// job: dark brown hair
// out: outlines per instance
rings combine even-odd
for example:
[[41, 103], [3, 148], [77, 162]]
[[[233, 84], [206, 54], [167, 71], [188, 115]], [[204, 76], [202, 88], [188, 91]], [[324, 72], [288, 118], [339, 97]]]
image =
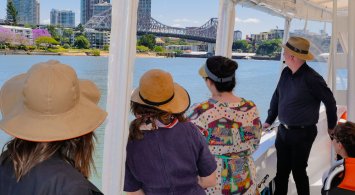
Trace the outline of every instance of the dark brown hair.
[[[238, 68], [238, 66], [237, 62], [228, 58], [221, 56], [215, 56], [208, 58], [206, 61], [206, 65], [207, 67], [212, 73], [220, 78], [223, 78], [228, 77], [233, 75]], [[220, 83], [221, 82], [216, 82], [208, 78], [209, 80], [213, 82], [219, 92], [231, 92], [234, 88], [236, 84], [236, 83], [235, 75], [232, 81]]]
[[131, 112], [137, 117], [130, 123], [129, 132], [129, 140], [136, 140], [143, 139], [143, 132], [139, 129], [142, 124], [147, 123], [152, 123], [152, 126], [156, 124], [152, 121], [159, 120], [162, 124], [167, 124], [171, 123], [173, 119], [177, 118], [179, 122], [183, 122], [187, 120], [184, 116], [184, 111], [183, 113], [175, 114], [170, 113], [148, 106], [140, 104], [135, 102], [131, 102]]
[[48, 142], [35, 142], [23, 140], [18, 138], [14, 138], [5, 145], [0, 160], [0, 164], [6, 163], [4, 161], [10, 160], [13, 164], [15, 175], [18, 182], [24, 175], [25, 175], [34, 167], [38, 164], [48, 159], [55, 154], [58, 154], [60, 158], [64, 160], [69, 163], [86, 177], [89, 177], [91, 170], [93, 166], [93, 160], [94, 142], [95, 136], [93, 132], [89, 133], [80, 137], [62, 141]]
[[331, 135], [331, 137], [338, 141], [342, 144], [346, 151], [349, 157], [355, 158], [355, 123], [348, 121], [344, 123], [339, 123], [332, 132]]

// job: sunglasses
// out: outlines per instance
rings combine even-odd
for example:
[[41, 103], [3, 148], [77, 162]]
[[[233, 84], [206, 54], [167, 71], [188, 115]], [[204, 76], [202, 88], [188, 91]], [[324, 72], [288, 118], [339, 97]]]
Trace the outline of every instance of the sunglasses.
[[332, 142], [335, 137], [334, 135], [329, 135], [329, 136], [331, 140]]
[[329, 134], [329, 136], [332, 142], [335, 138], [336, 142], [338, 140], [334, 134]]

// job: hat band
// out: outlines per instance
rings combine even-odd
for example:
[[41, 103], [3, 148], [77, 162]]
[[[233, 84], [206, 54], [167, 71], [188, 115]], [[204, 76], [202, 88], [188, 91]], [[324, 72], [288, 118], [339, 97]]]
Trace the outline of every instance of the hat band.
[[288, 48], [295, 52], [303, 54], [308, 54], [309, 52], [308, 51], [299, 49], [291, 45], [287, 42], [286, 45]]
[[148, 100], [144, 98], [143, 97], [140, 93], [139, 91], [139, 96], [142, 100], [143, 102], [149, 105], [156, 106], [164, 105], [165, 104], [171, 101], [174, 97], [174, 92], [173, 94], [170, 98], [164, 101], [160, 102], [155, 102]]
[[221, 78], [217, 76], [210, 71], [207, 66], [207, 64], [205, 64], [205, 71], [208, 77], [209, 78], [214, 81], [217, 82], [222, 83], [232, 81], [235, 76], [235, 74], [233, 73], [234, 74], [228, 77]]

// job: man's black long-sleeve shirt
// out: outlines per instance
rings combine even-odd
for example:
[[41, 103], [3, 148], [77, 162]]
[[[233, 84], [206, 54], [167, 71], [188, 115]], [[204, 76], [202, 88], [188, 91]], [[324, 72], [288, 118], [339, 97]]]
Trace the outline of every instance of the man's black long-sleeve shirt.
[[333, 94], [322, 77], [314, 70], [305, 63], [293, 74], [290, 68], [287, 67], [283, 69], [281, 76], [276, 89], [273, 95], [268, 112], [268, 116], [265, 123], [272, 124], [278, 116], [281, 123], [294, 126], [309, 125], [313, 125], [318, 123], [319, 115], [320, 103], [323, 102], [325, 106], [326, 110], [328, 124], [328, 128], [332, 130], [335, 126], [337, 121], [337, 109], [335, 100]]

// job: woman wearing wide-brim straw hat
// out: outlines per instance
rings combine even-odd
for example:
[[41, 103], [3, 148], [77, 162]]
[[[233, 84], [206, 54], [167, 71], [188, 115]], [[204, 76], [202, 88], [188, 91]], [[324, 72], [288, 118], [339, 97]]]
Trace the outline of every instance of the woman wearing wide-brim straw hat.
[[178, 84], [173, 82], [172, 76], [167, 72], [157, 69], [153, 69], [145, 73], [140, 80], [139, 87], [135, 89], [131, 96], [131, 110], [136, 118], [130, 123], [130, 129], [129, 140], [127, 144], [127, 154], [124, 190], [129, 194], [163, 195], [167, 194], [184, 195], [200, 195], [205, 194], [204, 189], [215, 185], [216, 181], [215, 173], [216, 167], [216, 163], [213, 156], [210, 152], [204, 139], [193, 124], [185, 122], [184, 113], [188, 108], [190, 104], [190, 100], [189, 95], [185, 89]]
[[88, 80], [79, 80], [73, 68], [57, 61], [49, 61], [33, 65], [28, 72], [13, 77], [2, 86], [0, 93], [0, 106], [2, 117], [0, 128], [13, 137], [5, 146], [0, 158], [0, 195], [46, 194], [81, 194], [85, 195], [102, 194], [94, 185], [87, 180], [93, 165], [94, 135], [93, 131], [102, 124], [108, 114], [97, 105], [101, 95], [95, 84]]

